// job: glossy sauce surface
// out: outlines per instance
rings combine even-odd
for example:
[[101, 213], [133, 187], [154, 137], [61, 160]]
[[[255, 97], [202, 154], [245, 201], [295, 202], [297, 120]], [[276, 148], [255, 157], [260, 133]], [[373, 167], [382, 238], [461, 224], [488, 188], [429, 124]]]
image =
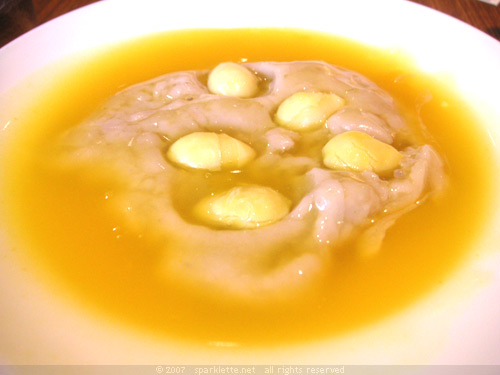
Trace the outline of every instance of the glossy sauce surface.
[[[294, 30], [242, 30], [187, 31], [155, 35], [78, 58], [65, 66], [56, 85], [51, 85], [24, 115], [17, 119], [5, 160], [6, 180], [5, 193], [10, 197], [7, 208], [11, 224], [29, 256], [53, 285], [71, 295], [81, 308], [123, 322], [125, 327], [148, 331], [155, 335], [202, 343], [227, 342], [251, 346], [259, 346], [308, 341], [331, 336], [359, 327], [396, 312], [416, 301], [444, 281], [474, 249], [473, 245], [488, 214], [488, 201], [492, 197], [491, 150], [486, 133], [474, 125], [476, 120], [458, 96], [442, 80], [419, 73], [408, 60], [396, 52], [375, 49], [331, 36]], [[181, 287], [152, 272], [162, 255], [155, 240], [129, 230], [109, 208], [107, 202], [115, 183], [97, 173], [92, 182], [82, 175], [56, 174], [44, 167], [44, 156], [50, 148], [54, 135], [84, 119], [107, 98], [123, 87], [173, 71], [212, 68], [221, 61], [249, 61], [321, 60], [360, 72], [386, 90], [396, 99], [408, 121], [416, 127], [421, 120], [436, 142], [435, 146], [448, 163], [451, 185], [442, 198], [425, 202], [422, 206], [402, 218], [389, 230], [380, 253], [364, 260], [351, 254], [348, 248], [342, 249], [325, 280], [303, 299], [255, 304], [222, 297], [201, 286], [195, 288]]]

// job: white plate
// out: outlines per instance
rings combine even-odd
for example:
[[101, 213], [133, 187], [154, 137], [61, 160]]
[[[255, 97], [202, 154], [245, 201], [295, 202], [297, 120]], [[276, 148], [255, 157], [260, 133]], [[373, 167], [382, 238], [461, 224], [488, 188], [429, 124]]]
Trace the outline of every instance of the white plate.
[[[104, 321], [90, 319], [67, 307], [54, 304], [49, 293], [39, 286], [35, 277], [24, 273], [9, 249], [1, 247], [0, 306], [0, 363], [133, 364], [206, 363], [366, 364], [500, 364], [500, 239], [493, 229], [500, 224], [498, 214], [487, 233], [477, 246], [477, 257], [437, 290], [404, 312], [367, 328], [342, 337], [290, 348], [246, 351], [186, 346], [175, 342], [162, 342], [125, 332]], [[422, 69], [434, 72], [449, 72], [464, 96], [478, 112], [494, 143], [500, 144], [500, 73], [500, 43], [483, 33], [450, 17], [415, 4], [400, 0], [275, 1], [256, 1], [236, 4], [225, 0], [198, 1], [108, 0], [83, 8], [47, 23], [12, 42], [0, 50], [0, 93], [2, 100], [0, 131], [7, 123], [11, 109], [5, 107], [5, 94], [30, 73], [73, 53], [137, 36], [164, 30], [215, 27], [219, 28], [281, 26], [316, 30], [349, 37], [372, 45], [403, 49], [415, 58]], [[478, 274], [490, 276], [480, 280]], [[433, 308], [439, 300], [440, 310]]]

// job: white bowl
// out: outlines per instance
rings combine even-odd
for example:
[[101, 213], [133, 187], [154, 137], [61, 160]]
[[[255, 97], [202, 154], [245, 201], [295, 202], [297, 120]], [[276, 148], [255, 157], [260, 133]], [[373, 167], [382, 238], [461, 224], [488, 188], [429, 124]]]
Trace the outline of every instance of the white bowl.
[[[499, 202], [494, 202], [496, 215], [487, 226], [484, 236], [477, 242], [474, 257], [439, 288], [400, 313], [357, 331], [342, 336], [302, 345], [271, 349], [205, 348], [142, 336], [98, 318], [93, 318], [61, 303], [39, 283], [37, 277], [26, 273], [17, 255], [4, 242], [0, 244], [2, 260], [0, 267], [0, 330], [2, 338], [0, 348], [0, 364], [194, 364], [198, 363], [297, 364], [500, 364], [500, 236], [494, 231], [500, 224]], [[478, 114], [493, 143], [500, 144], [500, 73], [500, 43], [483, 33], [450, 17], [416, 4], [400, 0], [340, 0], [334, 1], [310, 0], [305, 2], [253, 0], [252, 5], [239, 4], [236, 11], [234, 2], [223, 0], [199, 1], [109, 0], [91, 5], [65, 15], [31, 31], [0, 49], [0, 94], [2, 99], [0, 117], [0, 147], [2, 132], [16, 108], [7, 106], [8, 92], [33, 72], [74, 53], [158, 31], [195, 28], [290, 27], [320, 31], [348, 37], [371, 45], [404, 50], [414, 58], [423, 71], [449, 73], [459, 90]], [[177, 16], [190, 12], [190, 17]]]

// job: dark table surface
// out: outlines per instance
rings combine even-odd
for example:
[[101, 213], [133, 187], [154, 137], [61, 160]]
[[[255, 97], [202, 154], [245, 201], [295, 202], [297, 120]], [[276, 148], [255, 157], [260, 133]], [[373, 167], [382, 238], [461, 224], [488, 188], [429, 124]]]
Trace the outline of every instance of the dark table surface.
[[[19, 3], [16, 15], [14, 13], [15, 20], [8, 19], [4, 14], [0, 14], [0, 46], [2, 46], [28, 30], [46, 22], [56, 17], [75, 9], [99, 1], [97, 0], [17, 0]], [[477, 0], [410, 0], [437, 10], [452, 16], [471, 25], [497, 39], [500, 40], [500, 6], [496, 6]]]

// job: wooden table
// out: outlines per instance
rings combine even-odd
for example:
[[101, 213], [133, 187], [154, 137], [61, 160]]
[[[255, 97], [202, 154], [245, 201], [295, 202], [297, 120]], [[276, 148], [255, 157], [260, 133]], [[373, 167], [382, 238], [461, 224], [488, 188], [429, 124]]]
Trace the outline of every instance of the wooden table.
[[[8, 22], [4, 15], [0, 15], [0, 46], [4, 45], [26, 31], [70, 11], [95, 2], [99, 0], [18, 0], [20, 3], [17, 16], [21, 21]], [[450, 15], [471, 25], [479, 29], [500, 41], [500, 6], [496, 6], [476, 0], [410, 0], [412, 1], [435, 9]]]

